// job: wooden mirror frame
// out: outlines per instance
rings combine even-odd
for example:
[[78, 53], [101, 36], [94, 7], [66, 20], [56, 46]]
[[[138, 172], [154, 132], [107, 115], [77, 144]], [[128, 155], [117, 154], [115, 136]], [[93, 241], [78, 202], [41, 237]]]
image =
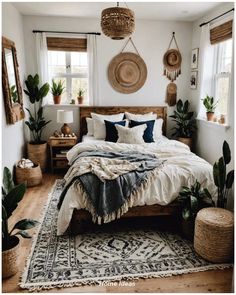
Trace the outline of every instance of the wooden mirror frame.
[[[18, 121], [23, 119], [25, 115], [24, 114], [23, 105], [22, 90], [21, 86], [19, 73], [18, 69], [19, 65], [18, 65], [16, 49], [15, 44], [14, 42], [4, 37], [2, 37], [2, 83], [4, 100], [7, 124], [13, 124]], [[18, 102], [14, 103], [11, 98], [10, 88], [7, 70], [7, 68], [4, 49], [8, 49], [12, 51], [14, 68], [16, 85], [17, 89], [18, 97]]]

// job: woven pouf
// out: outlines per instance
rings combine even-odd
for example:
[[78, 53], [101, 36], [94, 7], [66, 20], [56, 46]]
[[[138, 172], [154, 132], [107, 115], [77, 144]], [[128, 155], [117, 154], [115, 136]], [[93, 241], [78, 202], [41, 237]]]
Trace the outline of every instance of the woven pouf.
[[195, 223], [194, 244], [194, 248], [197, 253], [202, 257], [207, 260], [211, 262], [219, 263], [228, 262], [232, 259], [233, 255], [234, 231], [234, 219], [233, 215], [230, 211], [220, 208], [216, 208], [212, 207], [210, 208], [205, 208], [199, 211], [197, 215]]

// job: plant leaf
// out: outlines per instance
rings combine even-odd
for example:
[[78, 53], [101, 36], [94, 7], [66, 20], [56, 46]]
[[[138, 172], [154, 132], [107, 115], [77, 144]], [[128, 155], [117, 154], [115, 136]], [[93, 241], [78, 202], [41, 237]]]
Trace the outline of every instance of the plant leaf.
[[226, 175], [226, 168], [225, 164], [224, 159], [222, 156], [219, 160], [218, 166], [219, 172], [219, 179], [218, 177], [219, 185], [220, 189], [223, 190], [225, 185]]
[[25, 230], [30, 229], [38, 225], [39, 223], [38, 221], [31, 219], [24, 219], [19, 221], [14, 225], [14, 226], [12, 230], [16, 229]]
[[31, 238], [31, 237], [27, 232], [22, 230], [23, 231], [19, 231], [14, 234], [15, 235], [19, 235], [23, 237], [24, 238]]
[[10, 168], [4, 167], [3, 174], [3, 186], [6, 193], [7, 193], [13, 189], [14, 187], [14, 183], [12, 177], [11, 171], [8, 169]]
[[232, 187], [234, 180], [234, 170], [232, 170], [227, 174], [226, 183], [226, 188], [229, 189]]
[[225, 164], [229, 164], [231, 160], [231, 153], [228, 143], [225, 141], [224, 140], [223, 147], [223, 156]]
[[187, 220], [191, 217], [191, 213], [189, 209], [187, 208], [183, 208], [182, 213], [182, 215], [183, 219]]

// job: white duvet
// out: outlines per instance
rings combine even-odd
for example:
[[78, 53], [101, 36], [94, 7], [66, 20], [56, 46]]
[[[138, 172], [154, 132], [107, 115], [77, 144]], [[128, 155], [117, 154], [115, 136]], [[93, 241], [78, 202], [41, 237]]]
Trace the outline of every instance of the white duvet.
[[[137, 151], [143, 153], [155, 153], [161, 159], [166, 160], [163, 167], [159, 172], [157, 177], [153, 179], [150, 185], [144, 193], [137, 197], [132, 206], [138, 206], [159, 204], [164, 206], [170, 203], [176, 199], [182, 186], [189, 186], [195, 183], [196, 179], [201, 183], [203, 187], [207, 188], [214, 198], [216, 194], [216, 188], [214, 184], [212, 172], [212, 166], [207, 162], [190, 151], [187, 145], [180, 142], [163, 137], [156, 142], [141, 144], [133, 144], [115, 143], [102, 141], [96, 142], [83, 142], [76, 145], [68, 152], [67, 157], [70, 163], [74, 160], [79, 153], [86, 151], [100, 150], [105, 151]], [[80, 196], [76, 185], [72, 185], [67, 192], [59, 212], [57, 227], [57, 234], [61, 235], [65, 232], [69, 225], [72, 215], [74, 209], [86, 209], [84, 199]]]

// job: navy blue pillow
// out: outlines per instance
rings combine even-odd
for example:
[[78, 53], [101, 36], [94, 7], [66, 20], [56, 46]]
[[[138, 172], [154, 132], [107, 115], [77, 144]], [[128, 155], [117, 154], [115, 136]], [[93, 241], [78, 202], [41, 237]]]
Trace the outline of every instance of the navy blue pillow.
[[142, 122], [136, 121], [131, 120], [129, 124], [129, 125], [131, 128], [137, 126], [145, 124], [147, 125], [147, 127], [144, 132], [143, 138], [146, 143], [149, 143], [154, 142], [153, 136], [153, 132], [155, 121], [156, 120], [144, 121], [140, 121]]
[[123, 121], [113, 122], [104, 120], [106, 129], [106, 136], [105, 141], [116, 142], [117, 142], [118, 138], [118, 133], [116, 128], [115, 127], [116, 123], [118, 125], [125, 126], [126, 122], [127, 121]]

